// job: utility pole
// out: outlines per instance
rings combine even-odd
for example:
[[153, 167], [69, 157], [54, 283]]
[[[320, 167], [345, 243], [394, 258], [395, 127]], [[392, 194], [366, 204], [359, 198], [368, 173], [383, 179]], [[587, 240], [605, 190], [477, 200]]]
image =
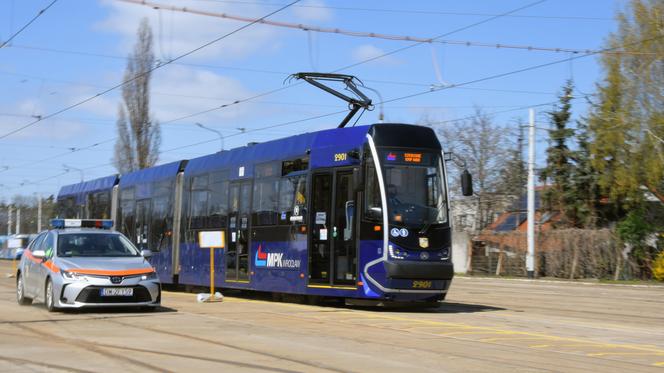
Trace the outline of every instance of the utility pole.
[[41, 194], [39, 193], [37, 194], [38, 202], [38, 210], [37, 215], [38, 213], [37, 220], [37, 233], [41, 232], [42, 228], [42, 201]]
[[7, 231], [7, 235], [10, 236], [12, 235], [12, 228], [13, 220], [12, 222], [13, 207], [10, 203], [8, 206], [8, 218]]
[[17, 208], [16, 217], [16, 227], [15, 232], [16, 234], [20, 234], [21, 215], [21, 208], [19, 207]]
[[529, 111], [529, 148], [528, 171], [527, 200], [527, 240], [528, 248], [526, 260], [526, 266], [528, 278], [534, 278], [534, 263], [535, 241], [535, 175], [534, 171], [535, 165], [535, 111], [531, 108]]

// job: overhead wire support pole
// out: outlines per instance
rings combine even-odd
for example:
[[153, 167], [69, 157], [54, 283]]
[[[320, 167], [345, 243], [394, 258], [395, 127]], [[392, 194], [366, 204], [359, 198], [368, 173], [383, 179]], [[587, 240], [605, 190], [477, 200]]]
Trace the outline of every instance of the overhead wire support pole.
[[534, 173], [535, 163], [535, 111], [532, 107], [529, 111], [529, 147], [528, 170], [527, 199], [527, 247], [526, 266], [528, 278], [534, 278], [535, 272], [534, 264], [535, 242], [535, 171]]

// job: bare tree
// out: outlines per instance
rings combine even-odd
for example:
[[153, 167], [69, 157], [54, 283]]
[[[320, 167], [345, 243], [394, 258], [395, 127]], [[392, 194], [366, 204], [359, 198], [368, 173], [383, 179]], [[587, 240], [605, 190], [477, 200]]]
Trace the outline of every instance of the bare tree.
[[426, 119], [421, 122], [436, 129], [444, 151], [454, 153], [453, 162], [449, 163], [448, 177], [451, 182], [451, 192], [460, 190], [458, 178], [464, 165], [473, 175], [476, 207], [474, 228], [479, 231], [484, 228], [493, 221], [495, 213], [504, 211], [506, 202], [504, 196], [499, 192], [503, 183], [501, 173], [507, 162], [508, 151], [506, 129], [494, 123], [491, 117], [478, 108], [474, 117], [470, 120], [439, 124]]
[[150, 116], [150, 88], [151, 70], [155, 60], [153, 50], [153, 35], [148, 21], [145, 17], [141, 22], [137, 33], [138, 39], [133, 52], [129, 56], [124, 78], [128, 83], [123, 86], [122, 94], [123, 100], [119, 105], [117, 125], [118, 133], [118, 139], [115, 146], [114, 163], [119, 172], [124, 173], [153, 166], [158, 161], [159, 149], [161, 142], [160, 124]]

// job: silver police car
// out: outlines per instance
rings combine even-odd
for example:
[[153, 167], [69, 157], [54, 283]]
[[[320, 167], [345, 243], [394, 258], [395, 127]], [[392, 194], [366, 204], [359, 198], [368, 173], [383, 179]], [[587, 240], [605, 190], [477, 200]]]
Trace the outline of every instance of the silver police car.
[[155, 271], [146, 259], [152, 253], [148, 250], [140, 251], [121, 233], [110, 230], [114, 222], [109, 220], [53, 219], [51, 223], [52, 229], [42, 233], [33, 240], [24, 252], [16, 273], [16, 290], [17, 300], [20, 305], [27, 305], [36, 300], [44, 301], [46, 308], [50, 311], [67, 308], [119, 306], [139, 306], [148, 309], [153, 309], [160, 305], [161, 295], [161, 285]]

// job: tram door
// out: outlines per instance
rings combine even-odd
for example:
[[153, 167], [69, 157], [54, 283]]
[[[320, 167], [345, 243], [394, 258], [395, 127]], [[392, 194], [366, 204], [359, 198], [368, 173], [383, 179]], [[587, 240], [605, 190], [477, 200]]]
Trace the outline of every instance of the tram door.
[[229, 207], [229, 218], [226, 257], [226, 273], [225, 277], [227, 281], [249, 281], [249, 257], [250, 247], [249, 226], [250, 222], [249, 207], [251, 199], [251, 182], [235, 182], [230, 184]]
[[311, 247], [309, 254], [310, 284], [338, 285], [352, 284], [356, 282], [357, 251], [355, 237], [355, 193], [352, 187], [352, 170], [339, 170], [314, 175], [312, 189], [312, 208], [311, 215], [312, 228]]
[[[146, 199], [144, 200], [140, 200], [136, 202], [136, 244], [140, 250], [148, 249], [149, 236], [150, 218], [150, 199]], [[157, 248], [149, 248], [149, 249], [153, 250], [157, 250]]]

